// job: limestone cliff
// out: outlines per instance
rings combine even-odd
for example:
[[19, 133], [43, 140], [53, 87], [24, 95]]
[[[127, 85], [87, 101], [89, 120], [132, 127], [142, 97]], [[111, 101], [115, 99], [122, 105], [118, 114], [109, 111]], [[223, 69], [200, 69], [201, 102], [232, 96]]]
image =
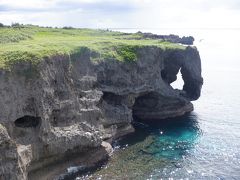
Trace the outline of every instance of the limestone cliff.
[[[138, 57], [137, 61], [125, 62], [110, 59], [103, 61], [91, 61], [92, 52], [88, 49], [73, 59], [68, 56], [60, 55], [47, 58], [35, 67], [29, 62], [22, 62], [14, 65], [12, 71], [0, 70], [0, 149], [1, 153], [0, 164], [0, 179], [31, 179], [38, 170], [61, 161], [67, 156], [75, 154], [80, 155], [85, 152], [100, 148], [103, 141], [109, 141], [134, 131], [132, 124], [133, 117], [146, 120], [151, 119], [158, 119], [179, 116], [194, 109], [190, 101], [199, 98], [203, 81], [201, 74], [201, 63], [198, 51], [193, 47], [188, 47], [184, 49], [166, 50], [152, 46], [137, 48]], [[169, 84], [176, 80], [176, 74], [181, 71], [184, 82], [183, 90], [174, 90]]]

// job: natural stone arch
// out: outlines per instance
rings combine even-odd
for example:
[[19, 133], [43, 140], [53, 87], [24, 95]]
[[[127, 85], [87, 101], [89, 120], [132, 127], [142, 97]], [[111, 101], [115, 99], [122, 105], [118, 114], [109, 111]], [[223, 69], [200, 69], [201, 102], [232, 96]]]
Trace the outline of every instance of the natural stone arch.
[[164, 65], [162, 70], [161, 71], [161, 75], [163, 80], [169, 85], [173, 82], [177, 80], [177, 76], [178, 72], [180, 72], [184, 83], [182, 89], [185, 93], [181, 93], [186, 95], [185, 96], [191, 100], [196, 100], [200, 97], [201, 89], [203, 82], [203, 80], [201, 76], [201, 63], [199, 59], [200, 59], [198, 52], [193, 49], [194, 48], [187, 47], [185, 51], [189, 51], [187, 56], [186, 58], [182, 50], [176, 51], [170, 51], [167, 55], [164, 60]]

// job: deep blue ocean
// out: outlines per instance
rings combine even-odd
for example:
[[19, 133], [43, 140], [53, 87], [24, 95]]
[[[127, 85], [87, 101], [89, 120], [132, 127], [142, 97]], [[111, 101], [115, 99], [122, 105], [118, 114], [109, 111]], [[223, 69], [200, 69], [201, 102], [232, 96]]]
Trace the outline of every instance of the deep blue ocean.
[[[115, 150], [109, 162], [101, 168], [92, 174], [84, 177], [91, 179], [194, 179], [240, 179], [240, 45], [240, 29], [167, 29], [163, 30], [155, 29], [142, 29], [143, 32], [152, 32], [158, 34], [166, 34], [191, 35], [195, 37], [195, 44], [199, 50], [202, 61], [202, 74], [204, 81], [201, 98], [194, 102], [195, 110], [191, 113], [179, 118], [171, 119], [150, 124], [135, 123], [136, 130], [135, 133], [115, 143]], [[174, 82], [172, 86], [176, 88], [182, 88], [182, 82], [180, 74], [177, 82]], [[129, 29], [120, 31], [135, 32], [139, 30]]]

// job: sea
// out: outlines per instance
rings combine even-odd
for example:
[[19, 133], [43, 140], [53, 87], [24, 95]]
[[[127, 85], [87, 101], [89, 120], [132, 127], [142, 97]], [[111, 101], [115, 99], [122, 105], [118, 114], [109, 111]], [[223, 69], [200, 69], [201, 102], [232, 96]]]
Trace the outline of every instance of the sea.
[[[186, 28], [182, 29], [113, 29], [125, 32], [134, 32], [141, 31], [164, 35], [173, 34], [181, 36], [187, 36], [192, 35], [195, 39], [194, 46], [196, 46], [200, 53], [202, 64], [202, 75], [204, 79], [201, 96], [198, 100], [193, 102], [194, 106], [194, 111], [181, 117], [148, 123], [141, 123], [137, 121], [134, 124], [136, 132], [114, 143], [114, 151], [109, 161], [100, 168], [76, 179], [127, 179], [152, 180], [165, 179], [169, 180], [178, 179], [199, 179], [240, 180], [240, 44], [240, 29], [224, 29], [220, 28], [212, 29], [205, 28], [199, 29], [191, 29]], [[183, 82], [180, 73], [177, 81], [171, 85], [175, 88], [182, 89]]]

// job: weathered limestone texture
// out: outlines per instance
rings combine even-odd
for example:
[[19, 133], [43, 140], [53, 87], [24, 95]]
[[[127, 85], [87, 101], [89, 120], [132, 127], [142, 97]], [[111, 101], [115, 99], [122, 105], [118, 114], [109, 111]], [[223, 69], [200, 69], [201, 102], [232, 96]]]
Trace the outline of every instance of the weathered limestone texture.
[[[110, 147], [102, 144], [103, 140], [109, 142], [135, 130], [131, 124], [133, 117], [145, 120], [152, 119], [160, 119], [182, 115], [193, 110], [193, 106], [190, 101], [199, 98], [203, 81], [201, 74], [201, 63], [198, 51], [193, 47], [188, 47], [184, 50], [165, 50], [155, 47], [142, 47], [137, 50], [138, 60], [130, 62], [123, 62], [112, 59], [101, 61], [91, 61], [91, 51], [87, 50], [75, 58], [67, 56], [57, 56], [44, 60], [36, 67], [27, 62], [15, 65], [12, 71], [0, 70], [0, 170], [0, 180], [34, 179], [31, 173], [58, 162], [71, 155], [81, 155], [104, 146], [107, 150], [97, 156], [106, 158], [106, 151], [110, 151]], [[169, 84], [176, 80], [176, 74], [181, 71], [184, 82], [183, 90], [175, 90]], [[92, 164], [99, 162], [98, 158]]]

